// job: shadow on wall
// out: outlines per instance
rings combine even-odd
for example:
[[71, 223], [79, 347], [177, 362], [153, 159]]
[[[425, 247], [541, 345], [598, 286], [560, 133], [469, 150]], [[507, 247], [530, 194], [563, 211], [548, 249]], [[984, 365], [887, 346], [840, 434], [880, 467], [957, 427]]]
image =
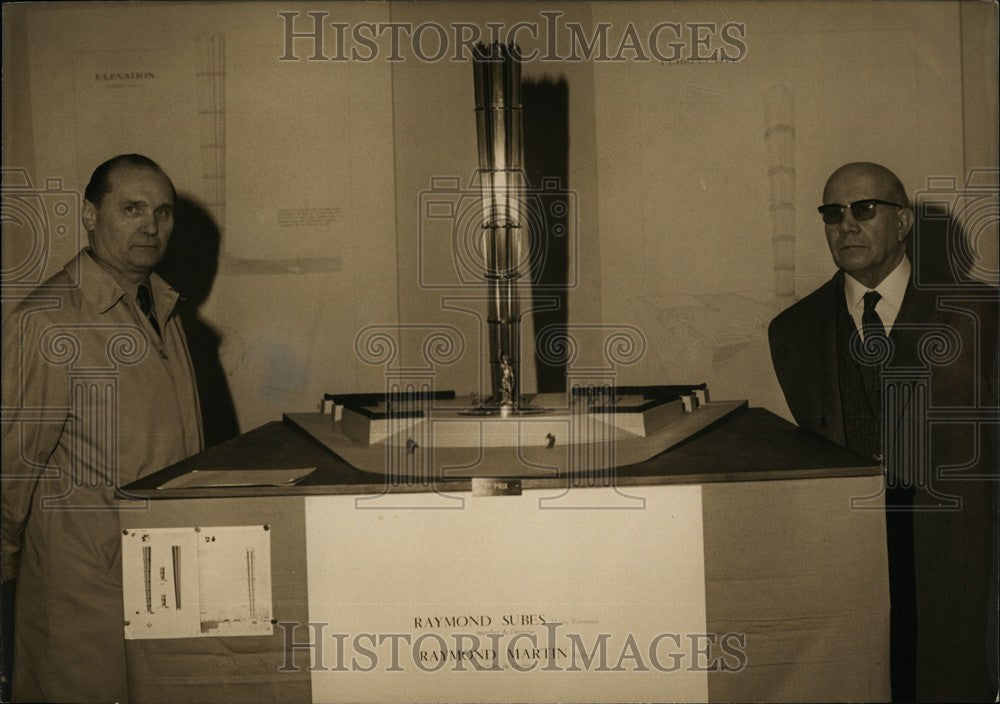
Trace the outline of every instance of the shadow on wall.
[[[534, 315], [537, 351], [539, 332], [551, 327], [565, 329], [568, 322], [569, 219], [576, 216], [568, 197], [569, 187], [568, 161], [569, 155], [568, 85], [565, 79], [555, 80], [524, 81], [522, 88], [522, 113], [525, 162], [524, 166], [528, 189], [538, 196], [530, 201], [538, 205], [533, 211], [531, 278], [533, 286], [532, 305], [540, 310]], [[543, 359], [536, 353], [537, 388], [540, 393], [565, 391], [567, 370], [565, 359], [558, 363]], [[573, 227], [574, 236], [579, 237], [578, 227]]]
[[[913, 231], [907, 242], [907, 254], [914, 266], [915, 281], [922, 286], [948, 288], [959, 284], [964, 288], [984, 279], [989, 280], [997, 275], [990, 264], [978, 262], [980, 237], [996, 235], [989, 232], [968, 232], [944, 207], [918, 203], [914, 212], [915, 218]], [[991, 219], [985, 223], [987, 227], [996, 225]]]
[[218, 227], [208, 212], [195, 202], [179, 196], [175, 204], [175, 223], [168, 252], [155, 271], [181, 294], [179, 309], [196, 375], [205, 434], [206, 447], [214, 445], [239, 434], [238, 422], [232, 397], [219, 354], [219, 349], [222, 339], [218, 332], [199, 315], [199, 309], [208, 297], [219, 268], [220, 234]]
[[[999, 293], [995, 285], [982, 282], [997, 280], [996, 261], [981, 261], [982, 248], [988, 245], [988, 238], [996, 238], [996, 199], [994, 191], [985, 193], [982, 200], [972, 199], [954, 213], [964, 220], [964, 227], [949, 209], [957, 204], [949, 202], [948, 207], [917, 202], [914, 227], [907, 243], [907, 253], [913, 263], [915, 284], [936, 294], [938, 303], [961, 310], [965, 303], [997, 302]], [[955, 633], [963, 634], [961, 644], [954, 642], [951, 647], [963, 649], [958, 661], [974, 666], [977, 658], [985, 658], [991, 680], [990, 691], [996, 692], [1000, 659], [1000, 547], [1000, 482], [996, 481], [996, 456], [1000, 441], [1000, 430], [997, 426], [995, 406], [977, 411], [986, 415], [985, 422], [971, 422], [980, 438], [973, 461], [965, 466], [956, 465], [948, 471], [976, 469], [976, 466], [992, 466], [988, 502], [989, 510], [987, 541], [991, 539], [986, 632], [985, 643], [964, 638], [972, 625], [949, 621]], [[964, 425], [951, 420], [939, 421], [930, 441], [937, 444], [939, 432]], [[973, 565], [966, 546], [949, 543], [936, 549], [965, 551], [963, 558]], [[918, 687], [935, 687], [933, 680], [922, 681], [919, 674], [922, 663], [918, 661]], [[996, 388], [984, 390], [983, 399], [995, 398]], [[928, 689], [930, 700], [948, 694]], [[980, 462], [980, 453], [988, 459], [992, 454], [992, 461]], [[998, 381], [994, 365], [992, 380], [995, 385]], [[996, 307], [984, 309], [997, 316]], [[935, 529], [928, 534], [936, 536], [943, 534]], [[986, 350], [996, 341], [988, 338]], [[972, 479], [956, 475], [954, 479]], [[972, 515], [969, 510], [962, 509], [965, 514]]]

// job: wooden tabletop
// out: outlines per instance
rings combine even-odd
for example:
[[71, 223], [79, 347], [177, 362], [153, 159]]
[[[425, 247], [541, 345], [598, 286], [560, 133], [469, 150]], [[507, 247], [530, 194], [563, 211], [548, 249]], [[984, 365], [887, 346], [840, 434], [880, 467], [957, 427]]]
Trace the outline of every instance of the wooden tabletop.
[[[151, 499], [334, 494], [366, 494], [393, 491], [471, 491], [471, 479], [450, 477], [429, 483], [390, 484], [385, 476], [357, 470], [287, 421], [273, 421], [206, 450], [183, 461], [142, 478], [118, 491], [121, 498]], [[644, 462], [615, 469], [612, 480], [617, 485], [684, 484], [878, 475], [882, 468], [870, 465], [866, 459], [805, 431], [764, 409], [746, 407], [669, 450]], [[249, 486], [158, 488], [166, 482], [195, 470], [316, 468], [294, 486]], [[587, 485], [587, 478], [558, 476], [523, 478], [523, 489]]]

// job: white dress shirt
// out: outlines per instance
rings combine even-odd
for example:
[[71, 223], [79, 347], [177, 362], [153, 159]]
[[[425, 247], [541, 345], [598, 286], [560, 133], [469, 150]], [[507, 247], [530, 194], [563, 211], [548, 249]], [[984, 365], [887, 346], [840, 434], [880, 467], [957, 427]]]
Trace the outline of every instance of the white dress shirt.
[[873, 289], [882, 296], [875, 306], [875, 310], [884, 325], [886, 334], [889, 334], [898, 315], [909, 280], [911, 272], [911, 265], [906, 255], [896, 267], [876, 288], [871, 289], [856, 280], [849, 273], [844, 276], [844, 288], [847, 307], [858, 331], [862, 332], [862, 317], [864, 309], [864, 295]]

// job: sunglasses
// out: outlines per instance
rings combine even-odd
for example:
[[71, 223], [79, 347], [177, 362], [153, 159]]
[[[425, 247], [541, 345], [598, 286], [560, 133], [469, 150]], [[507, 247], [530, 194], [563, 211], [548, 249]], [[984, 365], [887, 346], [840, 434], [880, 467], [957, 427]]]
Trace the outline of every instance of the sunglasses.
[[902, 208], [907, 207], [896, 203], [878, 199], [865, 199], [856, 201], [847, 206], [836, 204], [825, 204], [818, 207], [818, 211], [822, 216], [823, 222], [828, 225], [833, 225], [841, 223], [848, 208], [850, 208], [853, 218], [858, 221], [870, 220], [875, 217], [877, 204], [887, 205]]

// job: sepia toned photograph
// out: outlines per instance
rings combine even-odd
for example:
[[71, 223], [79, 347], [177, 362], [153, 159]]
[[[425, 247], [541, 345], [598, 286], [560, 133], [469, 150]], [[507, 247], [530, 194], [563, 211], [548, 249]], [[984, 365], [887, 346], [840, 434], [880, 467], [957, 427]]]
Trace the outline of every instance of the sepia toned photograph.
[[3, 702], [170, 704], [397, 702], [1000, 702], [1000, 159], [998, 155], [998, 3], [983, 0], [393, 1], [381, 2], [11, 2], [2, 4], [2, 469], [0, 694]]

